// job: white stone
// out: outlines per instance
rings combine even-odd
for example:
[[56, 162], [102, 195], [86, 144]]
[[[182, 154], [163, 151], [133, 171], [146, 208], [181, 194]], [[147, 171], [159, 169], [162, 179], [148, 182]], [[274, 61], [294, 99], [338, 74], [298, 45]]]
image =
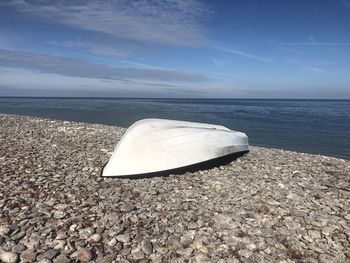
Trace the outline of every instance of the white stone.
[[0, 260], [5, 263], [13, 263], [17, 262], [18, 258], [18, 257], [17, 253], [12, 252], [8, 252], [0, 250]]

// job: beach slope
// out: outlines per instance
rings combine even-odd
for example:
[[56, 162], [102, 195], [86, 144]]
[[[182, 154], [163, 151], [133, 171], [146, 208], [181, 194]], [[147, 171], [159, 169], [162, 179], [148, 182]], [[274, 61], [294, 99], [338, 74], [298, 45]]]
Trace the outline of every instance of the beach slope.
[[350, 262], [350, 161], [330, 157], [311, 155], [275, 149], [252, 147], [250, 153], [227, 165], [209, 170], [166, 177], [158, 177], [135, 180], [100, 177], [101, 169], [106, 162], [125, 129], [101, 125], [69, 122], [0, 114], [0, 261], [9, 262], [24, 261], [67, 262], [75, 260], [105, 262]]

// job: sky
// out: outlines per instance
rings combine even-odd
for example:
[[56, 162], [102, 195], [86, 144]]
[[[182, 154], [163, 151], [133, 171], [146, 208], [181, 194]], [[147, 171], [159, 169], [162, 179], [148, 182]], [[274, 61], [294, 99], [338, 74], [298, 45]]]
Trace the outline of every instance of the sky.
[[176, 0], [54, 0], [0, 0], [0, 96], [139, 97], [198, 98], [281, 98], [350, 99], [350, 0], [222, 0], [218, 1]]

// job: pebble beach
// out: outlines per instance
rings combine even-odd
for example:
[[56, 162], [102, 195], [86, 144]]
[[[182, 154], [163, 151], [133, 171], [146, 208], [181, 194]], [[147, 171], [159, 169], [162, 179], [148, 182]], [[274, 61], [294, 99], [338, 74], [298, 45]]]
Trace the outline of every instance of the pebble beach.
[[252, 146], [250, 152], [227, 165], [193, 173], [133, 180], [101, 177], [101, 171], [125, 130], [118, 127], [0, 114], [0, 262], [196, 262], [200, 263], [221, 262], [350, 262], [350, 160]]

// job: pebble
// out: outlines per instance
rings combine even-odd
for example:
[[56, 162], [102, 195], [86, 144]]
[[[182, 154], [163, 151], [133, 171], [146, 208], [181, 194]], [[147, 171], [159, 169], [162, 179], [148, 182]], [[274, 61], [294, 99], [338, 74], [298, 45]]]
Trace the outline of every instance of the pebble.
[[56, 219], [64, 219], [62, 218], [66, 217], [67, 213], [63, 211], [59, 210], [57, 212], [56, 210], [53, 217]]
[[142, 251], [138, 250], [139, 251], [132, 252], [129, 256], [130, 259], [135, 260], [140, 260], [144, 258], [145, 256], [145, 255]]
[[196, 254], [194, 259], [195, 263], [210, 263], [212, 262], [208, 256], [204, 254], [200, 253], [199, 253], [197, 254]]
[[322, 254], [323, 253], [325, 253], [324, 249], [321, 248], [314, 245], [309, 245], [309, 249], [310, 249]]
[[238, 253], [241, 257], [248, 258], [252, 255], [252, 252], [248, 250], [244, 249], [243, 250], [239, 250]]
[[0, 236], [2, 236], [7, 235], [10, 231], [10, 229], [8, 227], [4, 226], [0, 226]]
[[24, 251], [20, 254], [20, 258], [22, 262], [34, 262], [37, 256], [37, 253], [32, 249], [28, 249]]
[[19, 232], [17, 234], [11, 235], [11, 239], [15, 241], [17, 241], [23, 238], [23, 237], [27, 234], [23, 231]]
[[206, 245], [204, 245], [202, 240], [200, 239], [196, 239], [193, 244], [194, 244], [194, 247], [199, 251], [205, 254], [209, 253], [208, 252], [208, 249]]
[[24, 244], [18, 243], [20, 244], [15, 245], [12, 250], [14, 251], [12, 252], [14, 252], [20, 253], [26, 250], [27, 248]]
[[42, 254], [38, 256], [38, 259], [47, 259], [51, 260], [59, 254], [60, 253], [56, 250], [54, 249], [50, 249], [46, 251]]
[[96, 261], [99, 263], [110, 263], [114, 261], [116, 259], [117, 255], [115, 254], [109, 254], [111, 255], [107, 255], [102, 258], [99, 260]]
[[88, 241], [96, 242], [96, 243], [100, 241], [102, 237], [101, 235], [96, 233], [96, 234], [91, 235], [88, 239], [90, 240]]
[[93, 230], [88, 228], [89, 229], [83, 229], [79, 231], [79, 237], [82, 239], [88, 239], [91, 235], [93, 232]]
[[116, 238], [112, 238], [109, 242], [108, 240], [108, 244], [107, 242], [108, 246], [112, 247], [116, 245], [117, 241], [117, 239]]
[[122, 235], [118, 235], [116, 238], [116, 240], [117, 240], [123, 243], [126, 243], [130, 241], [130, 236], [125, 234], [120, 234]]
[[182, 256], [188, 258], [190, 257], [193, 251], [193, 249], [189, 247], [187, 248], [177, 250], [177, 253]]
[[43, 258], [39, 260], [36, 261], [39, 263], [51, 263], [53, 262], [49, 259]]
[[321, 238], [321, 234], [320, 231], [316, 230], [310, 230], [309, 229], [308, 234], [311, 238], [312, 239], [317, 239]]
[[56, 258], [54, 258], [53, 262], [56, 263], [66, 263], [71, 262], [67, 256], [63, 254], [58, 255]]
[[246, 244], [246, 249], [250, 251], [255, 251], [257, 248], [255, 244], [248, 244], [247, 246]]
[[126, 204], [122, 206], [121, 205], [120, 210], [121, 212], [125, 212], [127, 213], [133, 211], [135, 208], [136, 207], [132, 204]]
[[14, 263], [18, 261], [18, 254], [14, 252], [9, 252], [0, 250], [0, 260], [4, 262], [5, 263]]
[[87, 248], [81, 248], [77, 250], [76, 257], [77, 260], [83, 262], [88, 262], [92, 260], [93, 259], [93, 255], [89, 249]]
[[153, 250], [153, 248], [149, 238], [147, 238], [143, 240], [141, 244], [142, 251], [146, 254], [148, 254], [146, 255], [152, 254]]

